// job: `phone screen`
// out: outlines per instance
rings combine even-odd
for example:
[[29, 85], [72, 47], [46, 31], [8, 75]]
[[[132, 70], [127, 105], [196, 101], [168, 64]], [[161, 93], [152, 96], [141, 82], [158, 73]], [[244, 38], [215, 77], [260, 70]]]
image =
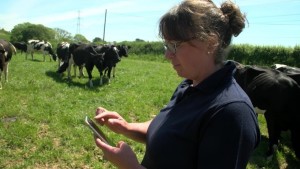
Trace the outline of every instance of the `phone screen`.
[[99, 138], [99, 139], [107, 144], [110, 144], [106, 136], [105, 135], [99, 128], [93, 120], [91, 120], [87, 115], [85, 118], [85, 122], [93, 132], [95, 136]]

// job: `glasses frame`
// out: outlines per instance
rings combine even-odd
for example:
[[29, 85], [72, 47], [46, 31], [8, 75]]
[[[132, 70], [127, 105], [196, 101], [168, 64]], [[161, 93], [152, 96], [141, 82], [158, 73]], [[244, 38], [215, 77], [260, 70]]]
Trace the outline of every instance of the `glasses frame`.
[[182, 43], [185, 41], [177, 41], [175, 42], [164, 42], [163, 46], [164, 46], [165, 51], [168, 51], [174, 54], [176, 54], [177, 50], [177, 49], [181, 44]]

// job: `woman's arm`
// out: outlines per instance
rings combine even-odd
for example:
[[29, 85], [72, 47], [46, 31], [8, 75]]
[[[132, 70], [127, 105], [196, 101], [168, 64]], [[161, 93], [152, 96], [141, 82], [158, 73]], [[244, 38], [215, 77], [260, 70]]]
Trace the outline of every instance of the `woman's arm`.
[[152, 120], [147, 121], [142, 123], [130, 123], [128, 124], [128, 128], [126, 133], [123, 133], [123, 135], [125, 135], [127, 137], [139, 142], [144, 143], [146, 142], [146, 134], [149, 126]]

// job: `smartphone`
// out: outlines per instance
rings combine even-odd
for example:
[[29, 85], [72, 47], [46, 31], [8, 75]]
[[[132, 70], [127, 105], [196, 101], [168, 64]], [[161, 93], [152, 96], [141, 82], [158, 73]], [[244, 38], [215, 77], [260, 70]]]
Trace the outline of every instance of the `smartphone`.
[[110, 145], [110, 143], [106, 136], [105, 135], [96, 124], [96, 123], [87, 116], [85, 118], [85, 122], [90, 129], [91, 129], [95, 136], [105, 143]]

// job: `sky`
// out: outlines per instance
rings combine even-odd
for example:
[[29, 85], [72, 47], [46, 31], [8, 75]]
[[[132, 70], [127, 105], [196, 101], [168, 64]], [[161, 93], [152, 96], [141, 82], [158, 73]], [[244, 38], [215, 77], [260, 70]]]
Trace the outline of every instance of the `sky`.
[[[50, 28], [59, 28], [67, 31], [73, 36], [78, 33], [81, 34], [91, 41], [97, 36], [109, 42], [135, 41], [137, 39], [141, 39], [147, 41], [160, 41], [158, 34], [158, 22], [161, 16], [172, 7], [182, 1], [180, 0], [59, 0], [1, 0], [0, 29], [4, 29], [10, 32], [16, 25], [28, 22], [34, 24], [41, 24]], [[300, 44], [300, 0], [233, 0], [247, 16], [248, 23], [242, 33], [237, 37], [233, 38], [233, 44], [241, 44], [262, 45], [266, 46], [271, 45], [293, 47]], [[219, 7], [223, 0], [212, 0]], [[105, 16], [106, 12], [106, 25], [104, 30]]]

